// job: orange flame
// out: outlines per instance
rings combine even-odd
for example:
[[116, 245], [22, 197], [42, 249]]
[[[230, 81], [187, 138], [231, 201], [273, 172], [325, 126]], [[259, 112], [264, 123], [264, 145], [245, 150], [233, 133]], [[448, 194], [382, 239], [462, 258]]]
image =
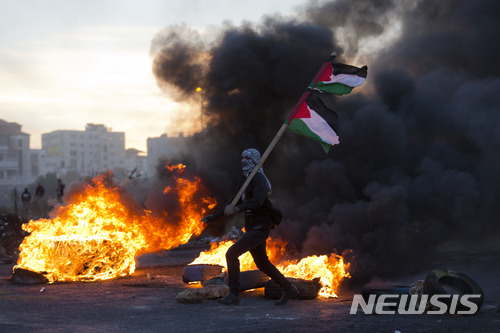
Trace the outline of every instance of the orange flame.
[[349, 264], [345, 264], [342, 257], [332, 253], [330, 256], [325, 255], [317, 256], [315, 255], [304, 258], [299, 261], [292, 261], [279, 264], [277, 267], [286, 277], [310, 280], [319, 277], [321, 286], [322, 286], [317, 296], [324, 298], [328, 298], [337, 297], [336, 292], [342, 280], [351, 276], [347, 271]]
[[[283, 260], [286, 243], [280, 240], [270, 238], [267, 242], [266, 247], [268, 256], [271, 262], [278, 262], [276, 266], [286, 277], [310, 280], [319, 277], [322, 288], [318, 293], [318, 297], [327, 298], [337, 297], [336, 292], [342, 280], [351, 276], [347, 271], [349, 264], [344, 262], [343, 258], [335, 254], [316, 256], [315, 255], [304, 258], [299, 261], [295, 260]], [[223, 241], [219, 243], [212, 243], [210, 250], [201, 253], [191, 264], [216, 264], [226, 267], [225, 253], [235, 241]], [[241, 271], [252, 270], [257, 269], [249, 252], [247, 252], [239, 257]]]
[[200, 178], [196, 177], [192, 180], [180, 177], [186, 167], [182, 165], [173, 166], [167, 165], [170, 171], [174, 171], [175, 186], [166, 188], [164, 192], [177, 192], [180, 209], [177, 223], [171, 223], [168, 214], [162, 218], [154, 218], [150, 211], [130, 208], [122, 194], [121, 188], [110, 186], [108, 179], [110, 174], [98, 176], [83, 185], [83, 191], [70, 196], [68, 205], [59, 207], [55, 218], [32, 221], [23, 225], [23, 229], [29, 233], [20, 246], [20, 253], [16, 268], [22, 268], [43, 274], [50, 283], [57, 281], [83, 281], [106, 280], [133, 273], [135, 269], [135, 257], [138, 253], [172, 248], [185, 243], [194, 235], [199, 235], [204, 227], [199, 221], [204, 214], [216, 204], [215, 200], [209, 197], [202, 197], [198, 206], [195, 199], [201, 195], [197, 192], [203, 188]]

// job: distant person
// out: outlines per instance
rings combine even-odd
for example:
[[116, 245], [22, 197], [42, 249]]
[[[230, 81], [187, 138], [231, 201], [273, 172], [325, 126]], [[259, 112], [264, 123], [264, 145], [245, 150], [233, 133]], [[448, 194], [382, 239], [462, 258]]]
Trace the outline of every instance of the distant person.
[[57, 189], [56, 188], [57, 200], [60, 202], [62, 202], [62, 197], [63, 199], [65, 185], [63, 184], [61, 179], [59, 179], [57, 180], [58, 184]]
[[36, 189], [35, 194], [36, 197], [41, 199], [44, 195], [45, 191], [44, 187], [39, 183]]
[[25, 188], [23, 193], [21, 195], [21, 202], [25, 205], [29, 204], [29, 203], [31, 200], [31, 195], [27, 188]]

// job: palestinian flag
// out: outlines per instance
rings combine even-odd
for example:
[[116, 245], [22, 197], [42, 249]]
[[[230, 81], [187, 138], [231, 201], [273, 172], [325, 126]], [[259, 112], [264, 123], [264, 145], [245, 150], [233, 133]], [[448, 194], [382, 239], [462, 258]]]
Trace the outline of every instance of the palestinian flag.
[[339, 143], [338, 136], [336, 132], [338, 125], [338, 115], [326, 106], [319, 96], [322, 93], [311, 91], [302, 103], [293, 117], [289, 121], [288, 129], [296, 133], [320, 142], [327, 153], [330, 147], [331, 146]]
[[367, 74], [367, 65], [360, 68], [354, 66], [336, 63], [330, 63], [321, 75], [317, 83], [312, 82], [310, 88], [317, 89], [326, 92], [338, 95], [349, 94], [354, 87], [358, 87], [366, 80]]

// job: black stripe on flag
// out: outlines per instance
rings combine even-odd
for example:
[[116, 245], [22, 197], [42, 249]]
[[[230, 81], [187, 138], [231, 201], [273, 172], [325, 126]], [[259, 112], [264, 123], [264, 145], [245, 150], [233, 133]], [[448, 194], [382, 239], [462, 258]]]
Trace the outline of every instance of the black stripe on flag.
[[322, 93], [317, 91], [313, 90], [306, 100], [307, 105], [326, 121], [335, 132], [338, 133], [338, 127], [339, 121], [337, 113], [332, 110], [328, 108], [321, 98]]

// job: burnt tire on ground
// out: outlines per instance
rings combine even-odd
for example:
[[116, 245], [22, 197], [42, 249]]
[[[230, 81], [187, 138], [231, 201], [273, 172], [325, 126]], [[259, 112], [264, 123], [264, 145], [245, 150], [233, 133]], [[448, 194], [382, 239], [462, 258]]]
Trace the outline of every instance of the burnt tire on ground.
[[[244, 291], [252, 289], [261, 288], [265, 286], [266, 282], [270, 280], [270, 279], [266, 274], [259, 270], [251, 270], [249, 271], [244, 271], [240, 272], [240, 291]], [[227, 275], [224, 279], [224, 281], [227, 285], [228, 281]]]
[[[425, 278], [423, 286], [423, 294], [429, 295], [429, 299], [432, 295], [439, 294], [450, 294], [449, 290], [451, 289], [451, 294], [470, 295], [470, 294], [481, 295], [479, 298], [470, 298], [469, 301], [477, 305], [479, 310], [483, 304], [484, 298], [484, 293], [480, 286], [472, 279], [463, 273], [448, 269], [435, 269]], [[470, 309], [458, 302], [456, 309], [458, 311], [466, 311]], [[440, 301], [447, 304], [449, 309], [452, 300], [451, 296], [450, 298], [440, 298]]]
[[204, 281], [221, 274], [222, 270], [224, 267], [219, 265], [203, 264], [197, 264], [193, 265], [189, 265], [185, 266], [183, 271], [182, 280], [185, 283]]
[[[318, 278], [312, 280], [308, 280], [292, 278], [287, 278], [290, 282], [296, 286], [299, 291], [299, 295], [293, 299], [303, 300], [310, 299], [316, 299], [321, 288], [320, 279]], [[283, 291], [279, 285], [272, 280], [269, 280], [265, 285], [265, 291], [264, 296], [273, 299], [280, 299]]]
[[41, 273], [39, 273], [20, 268], [16, 268], [13, 273], [12, 277], [10, 279], [11, 282], [18, 284], [44, 284], [48, 283], [48, 281], [46, 277]]

